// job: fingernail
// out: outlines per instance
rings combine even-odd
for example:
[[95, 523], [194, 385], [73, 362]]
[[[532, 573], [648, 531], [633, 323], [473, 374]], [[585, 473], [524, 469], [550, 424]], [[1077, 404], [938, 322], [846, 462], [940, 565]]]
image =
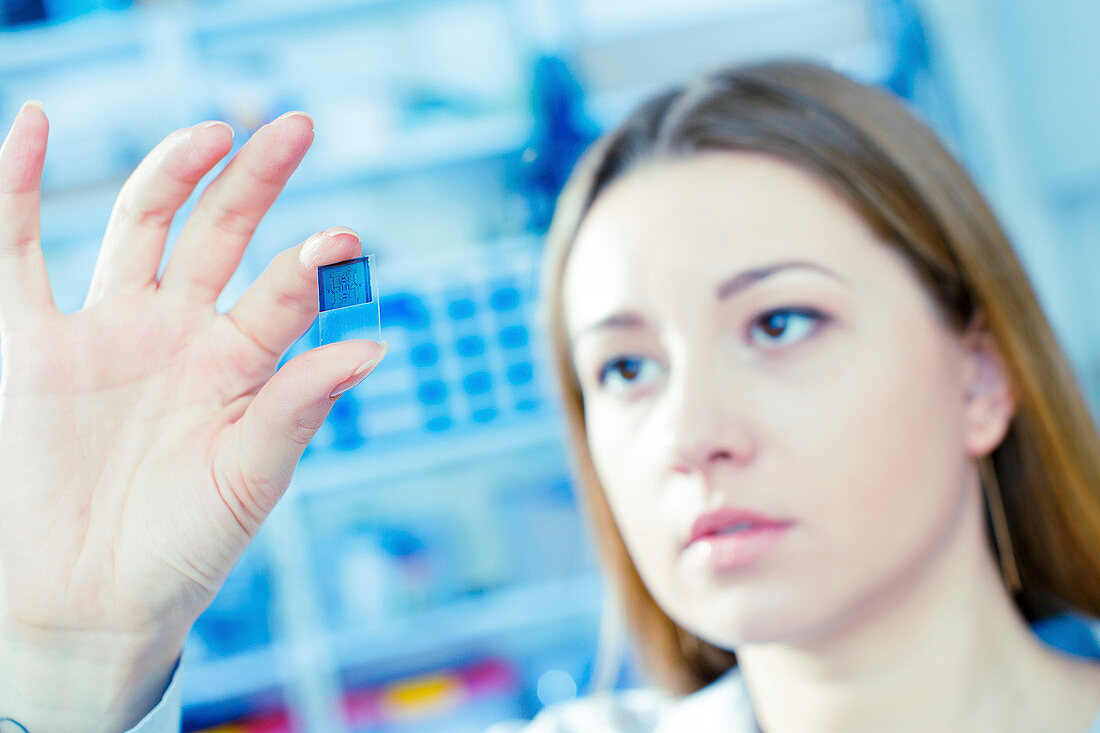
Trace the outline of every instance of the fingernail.
[[303, 244], [299, 255], [299, 259], [302, 266], [306, 268], [312, 268], [316, 263], [319, 257], [325, 237], [321, 234], [312, 236]]
[[193, 126], [183, 139], [188, 146], [187, 160], [189, 165], [196, 166], [210, 166], [210, 158], [218, 144], [215, 139], [197, 133], [201, 130], [220, 126], [229, 129], [231, 140], [234, 134], [232, 126], [222, 121], [207, 121]]
[[312, 130], [315, 126], [315, 121], [313, 117], [307, 113], [300, 111], [293, 111], [282, 114], [272, 122], [276, 122], [285, 118], [296, 116], [303, 117], [309, 121]]
[[302, 246], [299, 257], [302, 266], [308, 268], [312, 268], [318, 261], [326, 240], [340, 234], [349, 234], [353, 236], [358, 240], [360, 239], [359, 235], [352, 229], [345, 227], [332, 227], [310, 237]]
[[34, 99], [28, 99], [24, 104], [20, 111], [21, 112], [26, 108], [30, 106], [36, 107], [44, 112], [44, 107], [42, 102], [38, 100]]
[[340, 226], [329, 228], [323, 231], [323, 234], [330, 237], [334, 237], [341, 234], [349, 234], [353, 236], [357, 239], [361, 239], [360, 235], [351, 228]]
[[231, 136], [234, 136], [234, 130], [232, 126], [223, 121], [208, 121], [196, 125], [196, 128], [202, 129], [206, 129], [214, 127], [221, 126], [229, 130]]
[[382, 354], [375, 358], [366, 362], [357, 368], [350, 378], [336, 386], [331, 393], [329, 398], [335, 398], [356, 386], [364, 380], [371, 370], [376, 367], [386, 352]]

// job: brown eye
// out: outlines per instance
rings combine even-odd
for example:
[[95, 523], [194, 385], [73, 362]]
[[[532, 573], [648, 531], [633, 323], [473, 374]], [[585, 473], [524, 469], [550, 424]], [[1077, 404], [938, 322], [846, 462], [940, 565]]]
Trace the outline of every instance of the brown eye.
[[620, 393], [645, 384], [659, 373], [660, 366], [654, 359], [646, 357], [622, 356], [605, 361], [598, 374], [598, 383], [608, 391]]
[[789, 343], [800, 340], [816, 329], [827, 318], [824, 314], [812, 309], [783, 308], [767, 312], [761, 315], [754, 323], [765, 336], [765, 340], [773, 344]]
[[635, 379], [641, 371], [641, 359], [631, 357], [614, 359], [606, 363], [602, 369], [600, 375], [600, 382], [605, 383], [609, 376], [629, 381]]
[[786, 327], [789, 317], [788, 313], [777, 312], [768, 315], [764, 318], [762, 327], [765, 333], [772, 337], [777, 337], [781, 335]]

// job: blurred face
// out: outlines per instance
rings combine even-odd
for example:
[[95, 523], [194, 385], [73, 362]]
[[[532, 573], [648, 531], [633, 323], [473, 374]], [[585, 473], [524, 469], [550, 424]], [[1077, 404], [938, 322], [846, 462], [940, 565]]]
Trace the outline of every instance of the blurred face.
[[862, 607], [903, 586], [944, 547], [965, 502], [967, 460], [963, 406], [969, 374], [966, 353], [936, 315], [933, 304], [899, 254], [880, 242], [858, 215], [817, 177], [778, 159], [753, 153], [717, 152], [648, 164], [619, 179], [601, 194], [584, 221], [567, 264], [564, 281], [565, 319], [583, 392], [589, 448], [625, 542], [650, 593], [676, 622], [720, 647], [814, 636], [855, 617]]

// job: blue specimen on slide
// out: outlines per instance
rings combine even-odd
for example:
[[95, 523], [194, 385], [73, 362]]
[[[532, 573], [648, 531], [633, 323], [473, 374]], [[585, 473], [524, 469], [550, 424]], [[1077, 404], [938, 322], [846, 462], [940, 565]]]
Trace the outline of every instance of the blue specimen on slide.
[[368, 255], [325, 266], [318, 267], [319, 318], [318, 327], [320, 345], [350, 339], [360, 339], [380, 340], [380, 325], [378, 304], [372, 274], [373, 255]]

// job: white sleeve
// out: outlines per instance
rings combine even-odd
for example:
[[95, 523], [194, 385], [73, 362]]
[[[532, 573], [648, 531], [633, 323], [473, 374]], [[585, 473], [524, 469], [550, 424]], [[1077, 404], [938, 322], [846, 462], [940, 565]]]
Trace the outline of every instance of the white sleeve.
[[134, 727], [124, 733], [180, 733], [182, 713], [182, 695], [181, 691], [182, 681], [182, 657], [177, 662], [168, 685], [159, 703]]

